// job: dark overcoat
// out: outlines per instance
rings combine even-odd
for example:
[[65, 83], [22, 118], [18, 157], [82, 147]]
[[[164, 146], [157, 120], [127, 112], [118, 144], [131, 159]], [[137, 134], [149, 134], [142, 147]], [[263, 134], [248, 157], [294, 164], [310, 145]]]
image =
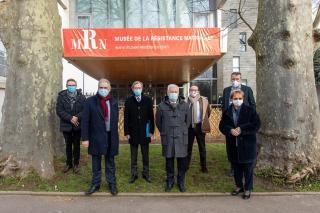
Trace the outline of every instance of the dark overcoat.
[[76, 100], [72, 109], [71, 106], [70, 101], [68, 97], [67, 90], [62, 90], [58, 95], [56, 107], [56, 112], [60, 119], [60, 131], [63, 132], [69, 132], [73, 130], [78, 131], [80, 130], [81, 126], [81, 125], [77, 126], [77, 127], [72, 124], [71, 121], [72, 116], [74, 116], [78, 117], [79, 124], [80, 122], [81, 124], [82, 117], [82, 113], [84, 105], [86, 99], [84, 95], [82, 94], [81, 89], [78, 89], [77, 92]]
[[[248, 86], [244, 85], [241, 85], [241, 89], [244, 93], [244, 104], [245, 104], [254, 108], [256, 107], [256, 105], [252, 89]], [[223, 91], [222, 104], [221, 102], [223, 111], [226, 111], [228, 108], [230, 104], [230, 97], [232, 89], [232, 86], [228, 86], [230, 87], [226, 87]]]
[[[240, 109], [237, 126], [234, 123], [232, 110], [233, 106], [229, 107], [227, 111], [223, 112], [222, 118], [220, 122], [219, 127], [220, 131], [226, 136], [226, 147], [227, 151], [228, 159], [231, 163], [253, 163], [256, 158], [257, 148], [256, 133], [260, 127], [260, 120], [258, 115], [255, 109], [243, 103]], [[230, 130], [239, 127], [240, 127], [242, 133], [237, 137], [233, 136]], [[235, 139], [238, 138], [238, 143]]]
[[156, 125], [159, 130], [161, 138], [162, 149], [162, 153], [164, 157], [169, 158], [175, 157], [180, 158], [186, 157], [188, 152], [188, 128], [190, 124], [191, 120], [190, 110], [189, 109], [189, 105], [184, 101], [182, 97], [179, 97], [178, 105], [174, 108], [169, 102], [168, 97], [165, 97], [164, 101], [163, 101], [158, 105], [156, 113]]
[[114, 156], [118, 154], [119, 146], [118, 121], [119, 112], [118, 105], [117, 101], [113, 98], [109, 99], [110, 105], [110, 109], [109, 113], [110, 119], [110, 136], [108, 139], [107, 135], [106, 126], [101, 105], [97, 96], [97, 95], [87, 98], [84, 108], [82, 119], [82, 126], [81, 137], [82, 141], [89, 140], [89, 144], [88, 153], [91, 155], [105, 155]]
[[149, 132], [154, 135], [154, 117], [152, 100], [148, 97], [143, 95], [141, 96], [141, 100], [139, 103], [133, 95], [127, 99], [125, 103], [124, 116], [124, 135], [130, 135], [129, 143], [135, 145], [140, 144], [144, 144], [150, 142], [150, 137], [147, 137], [146, 130], [148, 121], [150, 126]]

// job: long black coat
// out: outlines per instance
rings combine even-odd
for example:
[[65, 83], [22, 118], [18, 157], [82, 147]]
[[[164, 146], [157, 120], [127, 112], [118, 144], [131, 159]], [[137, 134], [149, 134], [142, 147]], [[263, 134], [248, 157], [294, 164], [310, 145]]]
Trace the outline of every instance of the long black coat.
[[154, 135], [154, 119], [153, 106], [151, 98], [142, 95], [139, 103], [134, 96], [129, 97], [125, 102], [124, 117], [124, 135], [130, 135], [129, 143], [137, 145], [138, 144], [144, 144], [150, 142], [150, 137], [146, 138], [146, 128], [147, 122], [150, 122], [150, 133]]
[[81, 126], [75, 127], [70, 121], [73, 115], [74, 116], [78, 117], [79, 124], [80, 122], [81, 124], [82, 117], [82, 113], [84, 105], [86, 99], [84, 95], [82, 94], [81, 89], [78, 89], [77, 92], [76, 101], [74, 104], [73, 109], [71, 109], [70, 101], [68, 97], [67, 90], [65, 90], [61, 91], [58, 95], [56, 107], [56, 112], [60, 119], [60, 131], [63, 132], [71, 132], [69, 131], [73, 130], [77, 131], [80, 130]]
[[[241, 89], [244, 93], [244, 104], [245, 104], [254, 108], [256, 107], [256, 105], [252, 89], [248, 86], [244, 85], [241, 85]], [[221, 102], [223, 111], [226, 111], [228, 108], [230, 104], [229, 105], [231, 90], [232, 90], [232, 86], [228, 86], [230, 87], [226, 87], [223, 91], [222, 104]]]
[[[237, 126], [234, 123], [232, 110], [233, 106], [229, 107], [228, 110], [223, 113], [219, 126], [220, 131], [226, 136], [226, 143], [228, 159], [231, 163], [253, 163], [256, 158], [256, 133], [260, 127], [260, 121], [259, 117], [254, 108], [246, 105], [242, 104], [239, 114]], [[240, 127], [241, 133], [238, 137], [238, 146], [236, 146], [236, 137], [231, 134], [231, 130], [237, 127]]]
[[[89, 144], [88, 153], [91, 155], [104, 155], [108, 154], [111, 156], [114, 156], [118, 154], [119, 146], [118, 122], [118, 118], [119, 114], [118, 104], [116, 100], [112, 98], [109, 100], [110, 104], [110, 109], [109, 113], [110, 119], [110, 124], [111, 140], [109, 144], [108, 141], [105, 122], [103, 115], [103, 112], [97, 95], [87, 98], [84, 108], [82, 119], [82, 128], [81, 135], [82, 141], [89, 140]], [[111, 145], [109, 154], [108, 152], [108, 144]]]
[[182, 158], [187, 156], [188, 144], [188, 128], [191, 122], [191, 117], [190, 113], [189, 106], [180, 96], [179, 102], [176, 108], [173, 108], [170, 104], [166, 96], [165, 100], [160, 103], [157, 108], [156, 115], [156, 124], [160, 132], [161, 137], [162, 151], [162, 155], [167, 158], [171, 158], [174, 157], [178, 158]]

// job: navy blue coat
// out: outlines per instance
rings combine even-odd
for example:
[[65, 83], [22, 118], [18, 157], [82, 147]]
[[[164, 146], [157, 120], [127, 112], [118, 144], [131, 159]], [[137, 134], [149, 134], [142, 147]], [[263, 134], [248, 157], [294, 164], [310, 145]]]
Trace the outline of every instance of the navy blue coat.
[[[88, 153], [91, 155], [105, 155], [114, 156], [118, 154], [119, 146], [118, 121], [118, 117], [119, 113], [118, 104], [116, 100], [112, 98], [110, 100], [110, 126], [111, 138], [110, 136], [111, 141], [108, 143], [105, 121], [103, 116], [103, 112], [98, 99], [97, 94], [87, 99], [85, 104], [83, 113], [82, 118], [81, 135], [82, 141], [89, 140], [89, 144]], [[108, 144], [112, 145], [108, 154]]]
[[[219, 127], [220, 131], [226, 136], [226, 144], [228, 159], [231, 163], [253, 163], [256, 158], [256, 152], [257, 152], [256, 148], [257, 144], [256, 139], [256, 133], [260, 127], [260, 121], [259, 117], [254, 108], [249, 106], [245, 104], [242, 104], [239, 114], [237, 126], [235, 126], [233, 119], [233, 115], [232, 111], [233, 105], [230, 106], [227, 111], [223, 112], [222, 118], [220, 122]], [[231, 129], [237, 128], [236, 127], [240, 127], [242, 133], [238, 137], [238, 146], [236, 146], [236, 137], [231, 134]]]

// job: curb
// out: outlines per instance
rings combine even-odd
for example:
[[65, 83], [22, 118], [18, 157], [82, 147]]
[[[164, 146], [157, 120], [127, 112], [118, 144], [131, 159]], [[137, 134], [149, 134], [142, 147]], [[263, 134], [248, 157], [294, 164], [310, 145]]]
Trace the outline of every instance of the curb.
[[[172, 197], [221, 197], [230, 196], [230, 193], [120, 193], [115, 197]], [[83, 192], [43, 192], [21, 191], [0, 191], [0, 195], [18, 195], [41, 196], [53, 196], [82, 197], [86, 197]], [[252, 195], [257, 196], [298, 196], [313, 195], [320, 196], [320, 192], [253, 192]], [[111, 197], [113, 196], [109, 193], [105, 192], [97, 192], [90, 196], [91, 197]]]

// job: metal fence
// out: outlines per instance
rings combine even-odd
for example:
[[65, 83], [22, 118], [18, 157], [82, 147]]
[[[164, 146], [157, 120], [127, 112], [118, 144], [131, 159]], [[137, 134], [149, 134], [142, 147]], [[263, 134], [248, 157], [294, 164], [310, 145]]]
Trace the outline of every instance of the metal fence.
[[[218, 138], [222, 136], [221, 132], [219, 130], [219, 124], [221, 117], [222, 112], [220, 107], [217, 105], [211, 105], [211, 113], [209, 119], [210, 124], [211, 128], [210, 136], [214, 138]], [[122, 107], [120, 107], [119, 116], [119, 124], [118, 129], [119, 127], [119, 132], [120, 140], [126, 140], [126, 138], [124, 136], [124, 108]], [[154, 137], [155, 140], [159, 140], [160, 138], [159, 132], [157, 128], [156, 127]], [[157, 108], [154, 108], [154, 112], [156, 109]]]

